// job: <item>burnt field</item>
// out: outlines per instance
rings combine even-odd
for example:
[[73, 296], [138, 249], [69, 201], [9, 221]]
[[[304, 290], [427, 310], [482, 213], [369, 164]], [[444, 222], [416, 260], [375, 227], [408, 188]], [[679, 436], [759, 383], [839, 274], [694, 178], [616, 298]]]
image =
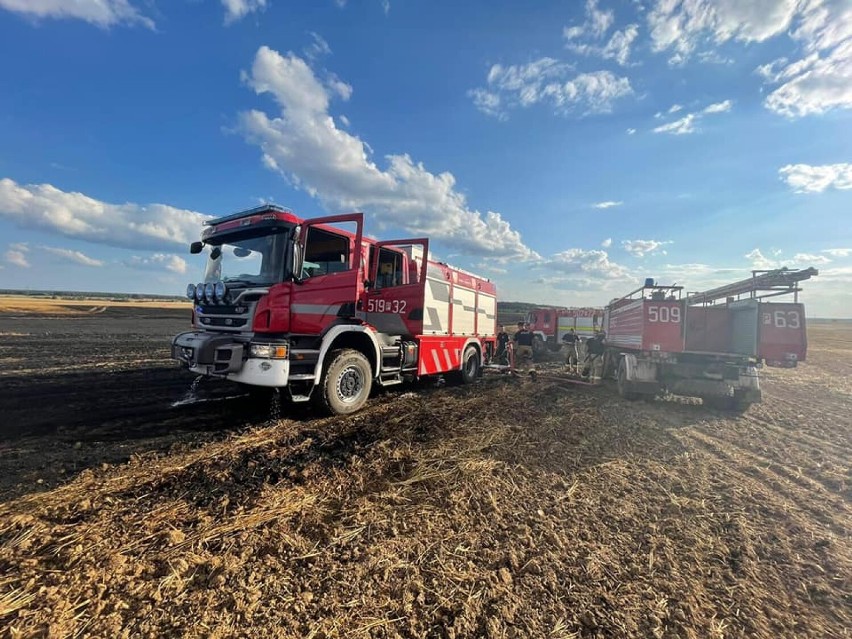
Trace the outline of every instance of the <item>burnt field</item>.
[[794, 370], [764, 369], [764, 403], [736, 417], [685, 401], [623, 402], [610, 386], [584, 390], [547, 378], [535, 383], [488, 377], [468, 388], [423, 387], [380, 393], [359, 415], [322, 419], [307, 409], [285, 409], [279, 421], [225, 384], [208, 384], [198, 392], [204, 403], [180, 404], [193, 378], [168, 360], [168, 339], [188, 325], [187, 309], [47, 305], [0, 312], [0, 636], [21, 637], [601, 637], [852, 637], [850, 438], [852, 423], [852, 324], [812, 324], [809, 360]]

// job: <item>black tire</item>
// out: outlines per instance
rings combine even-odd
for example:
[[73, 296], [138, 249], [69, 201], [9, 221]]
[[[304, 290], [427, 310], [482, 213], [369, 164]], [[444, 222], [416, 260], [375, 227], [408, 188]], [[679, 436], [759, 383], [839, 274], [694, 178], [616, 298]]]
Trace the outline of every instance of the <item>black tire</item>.
[[372, 370], [369, 362], [363, 354], [353, 349], [339, 349], [331, 352], [327, 360], [327, 364], [321, 382], [315, 392], [315, 397], [320, 407], [326, 412], [333, 415], [344, 415], [353, 413], [361, 409], [368, 400], [372, 386]]
[[545, 352], [546, 348], [544, 340], [540, 336], [536, 335], [533, 339], [532, 349], [534, 355], [539, 355]]
[[629, 383], [627, 379], [626, 367], [623, 359], [619, 365], [617, 376], [617, 385], [619, 396], [629, 401], [634, 401], [640, 398], [640, 394], [633, 391], [629, 390]]
[[481, 367], [481, 362], [479, 354], [476, 348], [472, 346], [468, 346], [465, 350], [462, 357], [462, 366], [460, 371], [455, 371], [451, 377], [454, 382], [460, 384], [470, 384], [475, 382], [479, 378]]

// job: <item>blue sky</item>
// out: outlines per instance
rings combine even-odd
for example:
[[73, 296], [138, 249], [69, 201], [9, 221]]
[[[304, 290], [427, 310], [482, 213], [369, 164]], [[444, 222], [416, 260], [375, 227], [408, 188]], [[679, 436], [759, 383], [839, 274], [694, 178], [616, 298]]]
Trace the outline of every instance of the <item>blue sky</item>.
[[746, 277], [752, 268], [817, 266], [822, 275], [804, 286], [811, 316], [852, 317], [852, 4], [844, 0], [638, 0], [528, 3], [391, 0], [0, 0], [0, 287], [179, 293], [203, 268], [185, 248], [198, 234], [203, 216], [225, 214], [268, 200], [289, 206], [304, 217], [361, 209], [369, 215], [367, 232], [383, 238], [429, 234], [438, 257], [494, 278], [502, 299], [575, 305], [604, 303], [648, 276], [700, 289]]

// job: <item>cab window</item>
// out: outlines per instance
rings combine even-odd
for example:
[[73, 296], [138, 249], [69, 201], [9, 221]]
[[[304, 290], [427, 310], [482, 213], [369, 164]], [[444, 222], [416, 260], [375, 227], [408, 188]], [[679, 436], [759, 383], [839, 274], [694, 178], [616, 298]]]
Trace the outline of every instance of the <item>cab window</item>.
[[303, 257], [301, 278], [305, 279], [350, 270], [350, 243], [348, 237], [334, 233], [315, 227], [309, 227]]
[[378, 256], [378, 266], [376, 274], [376, 288], [379, 289], [398, 286], [406, 283], [405, 279], [403, 254], [396, 251], [385, 248], [380, 248]]

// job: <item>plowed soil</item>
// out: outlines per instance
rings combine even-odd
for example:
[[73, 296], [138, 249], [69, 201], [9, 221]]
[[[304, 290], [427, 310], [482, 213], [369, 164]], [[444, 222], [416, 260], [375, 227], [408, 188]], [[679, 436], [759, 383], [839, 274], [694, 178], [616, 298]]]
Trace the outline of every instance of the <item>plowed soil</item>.
[[379, 394], [360, 414], [344, 419], [319, 418], [308, 409], [285, 407], [279, 421], [225, 384], [201, 387], [202, 403], [173, 405], [184, 397], [192, 378], [168, 362], [167, 339], [187, 325], [186, 312], [110, 307], [93, 315], [0, 315], [0, 632], [9, 637], [553, 637], [852, 637], [852, 574], [850, 462], [852, 326], [813, 325], [809, 360], [793, 370], [764, 369], [764, 402], [740, 417], [712, 411], [693, 401], [624, 402], [609, 385], [582, 389], [550, 376], [535, 383], [494, 377], [463, 388], [424, 386]]

